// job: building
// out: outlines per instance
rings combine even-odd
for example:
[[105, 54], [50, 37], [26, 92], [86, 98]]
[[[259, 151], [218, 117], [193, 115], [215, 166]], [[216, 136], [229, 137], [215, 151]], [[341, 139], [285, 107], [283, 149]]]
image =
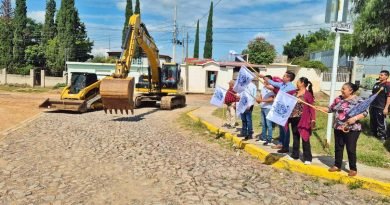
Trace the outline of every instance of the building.
[[[242, 62], [217, 62], [211, 59], [187, 59], [185, 64], [180, 64], [181, 70], [181, 77], [183, 81], [183, 88], [184, 92], [189, 93], [213, 93], [215, 86], [219, 86], [228, 89], [228, 82], [233, 79], [236, 79], [241, 66], [246, 64]], [[265, 71], [265, 65], [258, 65], [250, 64], [257, 72], [261, 71]]]

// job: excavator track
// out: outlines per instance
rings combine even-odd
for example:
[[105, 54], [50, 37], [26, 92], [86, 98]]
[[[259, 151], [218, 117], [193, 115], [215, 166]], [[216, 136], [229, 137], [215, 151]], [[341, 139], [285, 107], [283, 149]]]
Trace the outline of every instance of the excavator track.
[[173, 96], [163, 96], [161, 99], [160, 105], [160, 109], [165, 110], [171, 110], [178, 107], [184, 107], [186, 102], [185, 97], [184, 95], [177, 95]]

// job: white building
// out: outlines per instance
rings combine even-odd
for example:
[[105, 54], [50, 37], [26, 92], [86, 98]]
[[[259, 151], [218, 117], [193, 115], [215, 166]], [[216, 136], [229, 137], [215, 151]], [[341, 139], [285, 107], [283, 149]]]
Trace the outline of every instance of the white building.
[[[240, 67], [246, 64], [241, 62], [216, 62], [210, 59], [201, 60], [195, 59], [187, 59], [186, 64], [180, 65], [181, 69], [181, 77], [183, 81], [183, 88], [184, 92], [189, 93], [213, 93], [215, 86], [219, 86], [228, 89], [228, 82], [233, 79], [236, 79], [239, 71]], [[250, 64], [257, 72], [261, 71], [265, 71], [265, 66], [259, 65]]]

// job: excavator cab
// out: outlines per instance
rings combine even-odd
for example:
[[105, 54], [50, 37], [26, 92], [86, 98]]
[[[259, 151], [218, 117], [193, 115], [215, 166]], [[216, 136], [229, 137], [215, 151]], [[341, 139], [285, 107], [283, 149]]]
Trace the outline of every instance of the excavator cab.
[[180, 69], [179, 69], [177, 64], [173, 63], [164, 63], [161, 70], [161, 75], [162, 89], [178, 89], [178, 85], [180, 81]]

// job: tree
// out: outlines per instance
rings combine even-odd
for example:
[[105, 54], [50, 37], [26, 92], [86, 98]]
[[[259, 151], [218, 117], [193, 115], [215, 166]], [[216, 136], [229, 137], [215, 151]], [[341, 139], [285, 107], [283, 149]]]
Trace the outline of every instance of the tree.
[[285, 45], [284, 44], [284, 49], [283, 54], [288, 56], [289, 60], [290, 59], [300, 56], [303, 56], [308, 46], [308, 44], [306, 40], [304, 35], [298, 34], [297, 36]]
[[26, 48], [25, 53], [26, 64], [31, 65], [37, 67], [43, 67], [45, 64], [45, 58], [44, 47], [40, 45], [36, 44], [35, 45], [31, 45]]
[[17, 64], [23, 64], [24, 62], [24, 52], [26, 47], [25, 36], [26, 29], [27, 25], [27, 11], [26, 0], [16, 0], [15, 15], [13, 23], [14, 25], [13, 49], [13, 55], [14, 63]]
[[212, 58], [212, 49], [213, 49], [212, 45], [213, 41], [213, 29], [212, 31], [213, 25], [213, 19], [212, 21], [213, 15], [213, 2], [211, 2], [210, 8], [207, 25], [206, 36], [206, 41], [205, 41], [203, 57], [206, 58]]
[[353, 54], [364, 58], [368, 58], [373, 57], [379, 55], [390, 56], [390, 24], [389, 20], [390, 12], [390, 2], [381, 0], [353, 0], [356, 5], [354, 11], [357, 15], [357, 19], [354, 23], [354, 32], [352, 41], [353, 43], [352, 50]]
[[262, 64], [268, 64], [272, 63], [276, 56], [276, 51], [273, 45], [272, 45], [268, 42], [262, 37], [256, 37], [254, 40], [250, 41], [246, 49], [242, 51], [242, 54], [249, 54], [249, 60], [251, 63]]
[[55, 37], [56, 33], [56, 27], [54, 19], [56, 10], [56, 4], [55, 0], [48, 0], [46, 4], [45, 23], [44, 21], [42, 36], [42, 44], [46, 44], [48, 40], [52, 39]]
[[128, 26], [129, 22], [129, 18], [133, 15], [132, 4], [132, 0], [127, 0], [126, 7], [125, 16], [125, 20], [123, 29], [122, 34], [122, 46], [123, 44], [125, 39]]
[[[74, 0], [62, 0], [60, 8], [57, 14], [56, 22], [57, 28], [57, 35], [54, 41], [51, 42], [50, 48], [46, 49], [46, 55], [53, 56], [47, 52], [53, 52], [57, 54], [56, 58], [47, 57], [48, 63], [46, 64], [51, 66], [55, 69], [62, 71], [63, 70], [65, 61], [84, 61], [91, 57], [88, 53], [90, 53], [92, 48], [93, 42], [91, 42], [87, 35], [84, 25], [79, 18], [77, 8], [76, 10]], [[57, 51], [53, 51], [54, 48]]]
[[0, 69], [4, 68], [11, 69], [12, 64], [13, 60], [13, 40], [12, 42], [13, 35], [13, 31], [11, 21], [8, 19], [4, 18], [0, 19], [0, 47]]
[[11, 0], [2, 0], [1, 6], [0, 9], [1, 9], [0, 12], [0, 16], [5, 19], [11, 19], [12, 15], [12, 13]]
[[141, 14], [140, 11], [140, 4], [139, 0], [136, 0], [135, 11], [134, 13], [137, 14]]
[[199, 58], [199, 19], [197, 22], [197, 26], [195, 40], [194, 49], [194, 53], [193, 57], [195, 58]]

